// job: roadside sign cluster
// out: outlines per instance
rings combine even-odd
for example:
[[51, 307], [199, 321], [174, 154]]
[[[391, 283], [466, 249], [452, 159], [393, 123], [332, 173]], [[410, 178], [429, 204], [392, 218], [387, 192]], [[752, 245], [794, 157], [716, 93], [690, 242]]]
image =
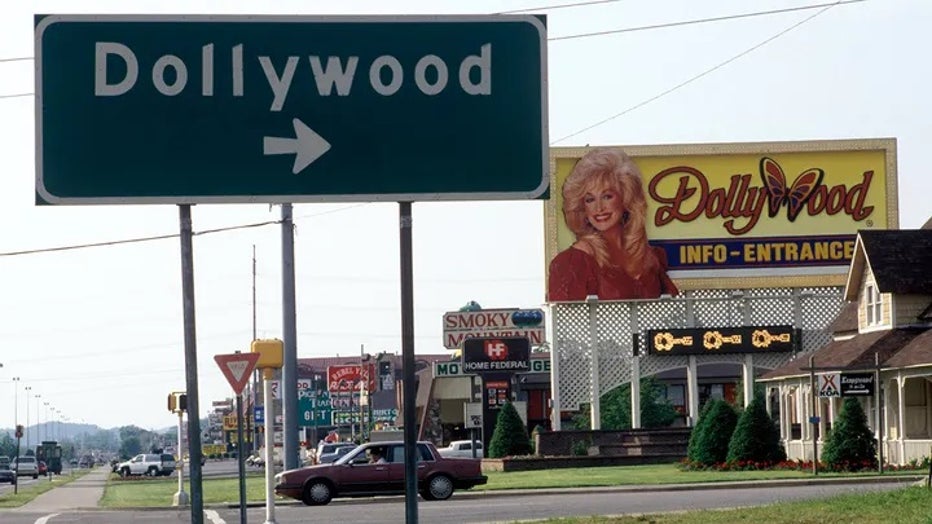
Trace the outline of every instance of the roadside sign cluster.
[[818, 397], [840, 397], [844, 396], [863, 397], [873, 396], [875, 391], [875, 377], [874, 373], [867, 372], [863, 373], [831, 373], [821, 374], [817, 376]]

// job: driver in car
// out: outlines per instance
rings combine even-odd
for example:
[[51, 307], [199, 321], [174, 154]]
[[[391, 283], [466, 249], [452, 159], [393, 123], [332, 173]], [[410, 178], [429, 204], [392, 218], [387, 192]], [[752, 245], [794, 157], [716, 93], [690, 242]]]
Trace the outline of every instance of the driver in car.
[[380, 448], [372, 448], [370, 451], [370, 457], [369, 464], [383, 464], [387, 463], [383, 455], [384, 451]]

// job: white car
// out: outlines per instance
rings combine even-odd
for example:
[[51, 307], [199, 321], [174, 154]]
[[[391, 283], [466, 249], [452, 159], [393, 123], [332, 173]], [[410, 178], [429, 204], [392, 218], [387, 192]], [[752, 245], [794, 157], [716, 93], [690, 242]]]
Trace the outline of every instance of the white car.
[[[473, 458], [473, 441], [469, 440], [452, 441], [447, 447], [437, 449], [440, 455], [446, 458]], [[484, 455], [482, 442], [477, 440], [475, 443], [475, 458], [483, 458]]]
[[16, 476], [31, 476], [35, 479], [37, 479], [39, 475], [38, 468], [38, 462], [34, 456], [22, 456], [20, 457], [14, 458], [9, 467], [16, 472]]

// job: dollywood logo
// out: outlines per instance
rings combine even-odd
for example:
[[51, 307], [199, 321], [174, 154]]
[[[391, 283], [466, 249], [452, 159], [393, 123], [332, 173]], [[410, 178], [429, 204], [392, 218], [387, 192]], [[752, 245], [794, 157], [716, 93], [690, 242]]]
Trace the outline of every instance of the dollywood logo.
[[[824, 182], [826, 172], [819, 168], [810, 168], [798, 173], [790, 185], [780, 164], [769, 157], [762, 157], [759, 164], [759, 185], [755, 185], [755, 176], [751, 174], [735, 174], [730, 177], [726, 187], [711, 187], [705, 174], [690, 166], [671, 167], [656, 174], [650, 181], [648, 188], [649, 196], [661, 204], [654, 216], [654, 226], [663, 226], [675, 221], [687, 223], [700, 217], [725, 219], [722, 226], [733, 235], [742, 235], [753, 230], [765, 211], [772, 218], [784, 212], [788, 221], [793, 223], [802, 212], [809, 216], [846, 214], [856, 221], [861, 221], [871, 215], [874, 207], [864, 205], [874, 174], [872, 170], [863, 172], [861, 181], [849, 186], [843, 184], [829, 185]], [[659, 188], [669, 177], [678, 178], [672, 194], [661, 193]]]

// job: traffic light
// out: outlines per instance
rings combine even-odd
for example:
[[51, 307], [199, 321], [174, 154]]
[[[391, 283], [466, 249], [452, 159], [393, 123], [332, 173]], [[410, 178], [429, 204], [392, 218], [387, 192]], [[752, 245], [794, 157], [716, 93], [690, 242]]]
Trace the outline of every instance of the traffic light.
[[168, 395], [168, 410], [173, 413], [178, 413], [187, 411], [187, 395], [183, 392], [173, 392]]

